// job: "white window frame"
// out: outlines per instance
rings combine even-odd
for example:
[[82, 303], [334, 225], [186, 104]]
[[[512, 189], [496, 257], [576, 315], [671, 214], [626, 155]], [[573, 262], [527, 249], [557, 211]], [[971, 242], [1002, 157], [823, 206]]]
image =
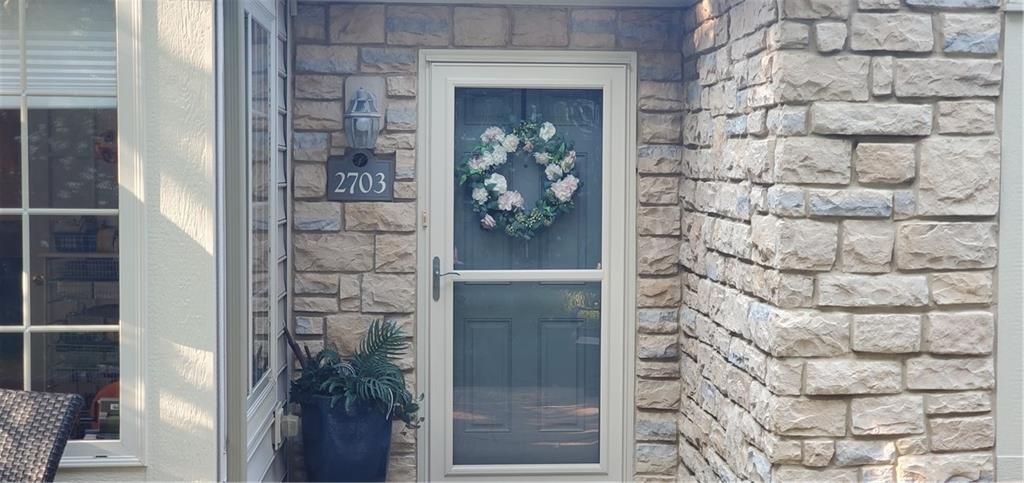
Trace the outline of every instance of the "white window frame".
[[[71, 209], [31, 208], [23, 203], [28, 197], [28, 158], [22, 141], [21, 165], [23, 207], [0, 209], [0, 215], [39, 215], [114, 215], [118, 217], [119, 259], [119, 307], [120, 323], [117, 327], [91, 326], [31, 325], [28, 317], [18, 326], [0, 326], [0, 333], [24, 333], [24, 381], [31, 379], [29, 348], [31, 334], [65, 332], [119, 332], [120, 427], [118, 440], [76, 440], [68, 442], [60, 463], [60, 468], [93, 467], [127, 467], [144, 465], [144, 398], [145, 348], [143, 338], [145, 317], [143, 268], [147, 264], [142, 242], [145, 234], [143, 162], [139, 149], [142, 135], [141, 68], [141, 3], [135, 0], [115, 0], [116, 50], [116, 89], [111, 91], [63, 92], [48, 88], [35, 93], [4, 91], [0, 96], [20, 96], [21, 138], [27, 138], [28, 95], [33, 97], [33, 107], [46, 106], [46, 99], [63, 98], [62, 105], [70, 98], [91, 98], [86, 104], [95, 105], [103, 98], [116, 99], [118, 158], [118, 209]], [[25, 0], [20, 0], [19, 5], [20, 66], [22, 85], [26, 82]], [[30, 282], [28, 263], [23, 263], [22, 286], [27, 287]], [[23, 314], [29, 314], [31, 302], [27, 297], [23, 302]], [[22, 248], [24, 260], [30, 259], [26, 241]], [[22, 229], [28, 230], [27, 223], [23, 222]]]
[[[556, 476], [560, 480], [627, 480], [632, 474], [634, 386], [635, 290], [635, 175], [636, 55], [628, 52], [554, 52], [483, 50], [421, 50], [419, 68], [419, 106], [418, 159], [426, 160], [417, 178], [420, 196], [421, 228], [418, 241], [418, 294], [417, 367], [436, 369], [417, 371], [417, 386], [428, 393], [423, 409], [426, 419], [418, 437], [418, 479], [423, 481], [448, 480], [524, 480]], [[602, 191], [603, 217], [602, 270], [482, 271], [460, 272], [459, 281], [520, 280], [602, 281], [602, 325], [601, 452], [598, 464], [556, 465], [452, 465], [453, 435], [450, 373], [452, 369], [451, 339], [452, 278], [444, 279], [441, 301], [431, 300], [432, 257], [440, 256], [442, 272], [452, 270], [450, 228], [453, 206], [451, 153], [453, 149], [454, 92], [456, 86], [535, 88], [601, 88], [604, 92], [604, 171]]]

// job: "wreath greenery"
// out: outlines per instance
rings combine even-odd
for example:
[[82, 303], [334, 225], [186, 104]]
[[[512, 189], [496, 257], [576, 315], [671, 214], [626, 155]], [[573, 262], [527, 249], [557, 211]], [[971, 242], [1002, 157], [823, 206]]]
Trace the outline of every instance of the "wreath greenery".
[[[480, 223], [485, 230], [502, 229], [508, 236], [528, 240], [533, 238], [546, 227], [551, 226], [560, 214], [571, 211], [574, 207], [574, 199], [582, 183], [576, 175], [576, 155], [572, 144], [556, 133], [555, 127], [549, 122], [523, 121], [508, 133], [499, 127], [489, 127], [480, 136], [480, 142], [458, 166], [457, 175], [460, 185], [464, 186], [470, 198], [473, 211], [482, 216]], [[544, 188], [542, 196], [531, 210], [524, 210], [524, 199], [518, 191], [510, 190], [506, 178], [497, 171], [513, 156], [525, 152], [544, 168]]]

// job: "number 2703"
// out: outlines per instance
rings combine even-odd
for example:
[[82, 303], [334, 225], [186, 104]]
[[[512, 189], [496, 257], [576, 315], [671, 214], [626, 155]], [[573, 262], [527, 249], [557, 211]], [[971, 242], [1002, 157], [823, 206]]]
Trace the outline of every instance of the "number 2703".
[[384, 173], [372, 173], [336, 172], [334, 176], [339, 179], [334, 192], [342, 194], [348, 193], [355, 194], [380, 194], [386, 192], [386, 178]]

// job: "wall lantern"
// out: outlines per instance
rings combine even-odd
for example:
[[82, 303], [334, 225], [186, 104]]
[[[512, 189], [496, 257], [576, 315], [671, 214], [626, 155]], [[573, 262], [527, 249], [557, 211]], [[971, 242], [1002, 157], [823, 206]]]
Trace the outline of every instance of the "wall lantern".
[[377, 96], [363, 87], [359, 87], [356, 93], [344, 115], [344, 123], [348, 144], [354, 149], [371, 149], [375, 148], [379, 132], [381, 128], [381, 116], [378, 106]]

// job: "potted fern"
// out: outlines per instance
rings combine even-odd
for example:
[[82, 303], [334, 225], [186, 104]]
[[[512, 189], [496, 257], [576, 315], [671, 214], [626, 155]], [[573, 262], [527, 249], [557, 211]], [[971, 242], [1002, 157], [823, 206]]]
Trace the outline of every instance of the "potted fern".
[[421, 398], [416, 398], [407, 390], [402, 372], [394, 362], [409, 348], [404, 333], [394, 322], [377, 320], [372, 322], [356, 351], [347, 358], [331, 347], [312, 356], [307, 347], [303, 352], [289, 335], [288, 340], [302, 367], [300, 377], [291, 383], [291, 399], [301, 405], [303, 441], [308, 480], [313, 481], [384, 481], [387, 469], [393, 420], [402, 420], [414, 429], [422, 419], [416, 416]]

